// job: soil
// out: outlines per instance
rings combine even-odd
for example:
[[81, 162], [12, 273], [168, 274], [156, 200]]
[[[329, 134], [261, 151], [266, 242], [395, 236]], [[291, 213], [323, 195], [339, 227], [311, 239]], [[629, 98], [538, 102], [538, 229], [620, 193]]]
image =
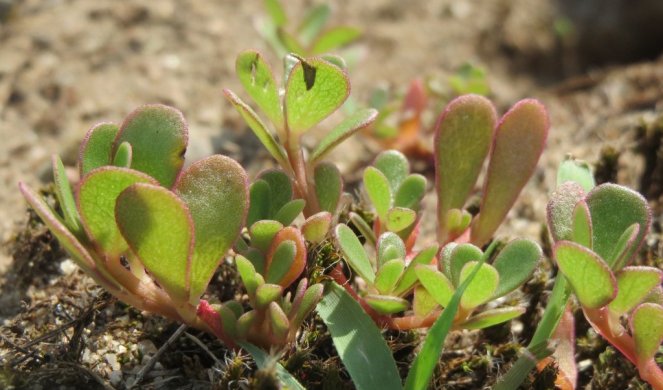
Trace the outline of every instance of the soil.
[[[0, 240], [4, 243], [0, 259], [0, 319], [1, 388], [129, 388], [152, 357], [177, 329], [178, 324], [140, 313], [111, 298], [71, 263], [50, 234], [26, 207], [16, 188], [18, 180], [49, 193], [51, 154], [59, 154], [73, 174], [79, 142], [89, 127], [98, 121], [118, 121], [139, 104], [159, 102], [180, 108], [188, 120], [190, 132], [189, 162], [218, 151], [241, 161], [252, 175], [272, 162], [221, 95], [221, 88], [242, 90], [232, 74], [236, 53], [249, 47], [262, 51], [273, 65], [280, 63], [254, 28], [265, 15], [260, 1], [161, 1], [0, 0], [0, 222]], [[545, 243], [544, 210], [558, 164], [567, 153], [594, 163], [599, 181], [614, 181], [639, 190], [647, 197], [654, 212], [654, 223], [641, 262], [661, 267], [663, 255], [663, 56], [663, 4], [658, 0], [573, 1], [569, 0], [459, 0], [394, 2], [386, 0], [362, 2], [334, 1], [331, 23], [359, 26], [365, 33], [354, 49], [360, 59], [350, 70], [354, 100], [365, 103], [375, 86], [386, 86], [400, 94], [414, 78], [435, 80], [445, 88], [448, 78], [467, 61], [486, 68], [492, 97], [502, 112], [521, 97], [535, 97], [543, 101], [550, 113], [552, 126], [546, 150], [536, 172], [498, 235], [503, 237], [526, 236]], [[550, 269], [549, 261], [513, 299], [528, 305], [528, 312], [517, 322], [480, 332], [458, 332], [450, 336], [435, 379], [435, 388], [474, 389], [489, 387], [516, 357], [518, 343], [529, 338], [544, 305]], [[247, 355], [233, 353], [209, 336], [189, 329], [174, 341], [152, 369], [142, 378], [142, 388], [267, 388], [274, 384], [272, 373], [256, 371]], [[311, 388], [353, 388], [320, 321], [311, 319], [295, 347], [284, 355], [284, 364]], [[579, 388], [605, 389], [644, 388], [632, 366], [611, 349], [578, 317]], [[368, 137], [356, 137], [333, 157], [352, 183], [359, 168], [375, 155], [377, 143]], [[404, 374], [420, 340], [415, 333], [389, 333], [387, 337]], [[224, 264], [209, 291], [215, 295], [232, 293], [233, 267]], [[552, 388], [553, 367], [529, 379], [524, 388]], [[299, 20], [314, 1], [284, 1], [291, 20]], [[432, 100], [423, 121], [431, 126], [447, 100], [443, 97]]]

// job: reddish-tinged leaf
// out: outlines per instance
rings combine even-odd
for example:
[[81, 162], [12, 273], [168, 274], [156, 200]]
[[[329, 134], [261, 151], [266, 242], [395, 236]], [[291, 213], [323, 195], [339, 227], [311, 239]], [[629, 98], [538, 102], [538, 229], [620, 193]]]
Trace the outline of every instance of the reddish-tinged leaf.
[[617, 293], [617, 283], [615, 278], [608, 265], [595, 253], [589, 249], [576, 243], [568, 241], [559, 241], [554, 248], [554, 257], [558, 265], [560, 270], [572, 286], [577, 297], [581, 304], [585, 307], [593, 309], [599, 308], [604, 306], [614, 299]]
[[159, 104], [151, 104], [140, 107], [127, 116], [120, 128], [113, 145], [113, 155], [122, 142], [128, 142], [132, 148], [132, 168], [145, 173], [154, 178], [165, 187], [170, 188], [174, 183], [182, 167], [188, 140], [188, 129], [181, 112], [171, 107]]
[[545, 144], [549, 127], [548, 115], [543, 105], [538, 101], [531, 99], [525, 99], [513, 106], [502, 118], [496, 130], [486, 178], [484, 185], [482, 202], [479, 215], [474, 220], [471, 231], [471, 242], [481, 247], [490, 239], [501, 223], [534, 171]]
[[525, 308], [521, 307], [509, 307], [505, 308], [501, 308], [483, 311], [479, 314], [470, 318], [461, 325], [462, 328], [469, 329], [482, 329], [506, 322], [519, 316], [525, 313]]
[[313, 215], [305, 221], [301, 228], [302, 233], [307, 241], [318, 243], [324, 239], [331, 228], [332, 216], [329, 212], [324, 211]]
[[617, 279], [618, 293], [614, 300], [608, 305], [611, 312], [617, 315], [621, 315], [627, 313], [644, 300], [651, 292], [655, 287], [660, 286], [663, 276], [663, 271], [652, 267], [635, 266], [633, 267], [624, 267], [617, 275]]
[[630, 322], [636, 349], [636, 353], [639, 361], [647, 360], [653, 358], [658, 350], [660, 345], [663, 340], [663, 306], [651, 303], [644, 303], [636, 308], [631, 318]]
[[193, 219], [195, 236], [195, 243], [191, 266], [191, 299], [197, 299], [205, 290], [214, 272], [226, 253], [232, 246], [244, 225], [248, 209], [248, 178], [242, 167], [235, 161], [225, 156], [215, 155], [195, 163], [180, 176], [174, 190], [187, 205]]
[[578, 184], [574, 182], [565, 182], [556, 189], [552, 194], [547, 206], [547, 219], [548, 229], [552, 237], [553, 241], [572, 240], [573, 224], [573, 212], [576, 204], [584, 198], [585, 193], [582, 187]]
[[455, 99], [449, 104], [438, 120], [435, 130], [435, 159], [436, 187], [438, 202], [438, 225], [440, 242], [444, 243], [449, 239], [446, 224], [446, 216], [449, 209], [462, 209], [467, 198], [473, 189], [485, 159], [489, 151], [496, 121], [496, 112], [491, 102], [485, 98], [477, 95], [466, 95]]
[[304, 239], [299, 230], [293, 227], [286, 227], [277, 233], [272, 242], [266, 258], [266, 270], [269, 270], [272, 266], [272, 262], [277, 249], [282, 242], [289, 240], [295, 243], [296, 251], [292, 264], [289, 270], [280, 280], [278, 284], [285, 288], [291, 285], [302, 273], [306, 265], [306, 248]]
[[180, 302], [184, 302], [190, 299], [191, 260], [194, 248], [193, 220], [185, 203], [172, 192], [162, 187], [150, 184], [139, 183], [129, 187], [118, 196], [115, 211], [115, 218], [125, 240], [151, 275], [172, 298]]

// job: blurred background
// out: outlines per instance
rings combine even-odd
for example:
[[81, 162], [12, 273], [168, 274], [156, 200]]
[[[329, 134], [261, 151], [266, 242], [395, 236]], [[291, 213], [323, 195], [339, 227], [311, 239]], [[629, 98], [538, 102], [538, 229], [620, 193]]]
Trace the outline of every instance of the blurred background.
[[[487, 0], [351, 1], [328, 1], [330, 11], [326, 27], [351, 26], [361, 31], [358, 39], [338, 51], [347, 56], [353, 88], [351, 105], [400, 105], [412, 80], [420, 80], [429, 97], [421, 119], [422, 133], [427, 133], [446, 102], [457, 93], [478, 92], [490, 96], [502, 111], [519, 98], [530, 96], [541, 98], [550, 110], [553, 128], [541, 169], [553, 169], [567, 152], [594, 162], [606, 145], [618, 151], [619, 181], [639, 187], [641, 173], [648, 168], [647, 158], [636, 147], [643, 135], [635, 130], [656, 122], [663, 108], [663, 0]], [[139, 104], [158, 102], [175, 106], [183, 112], [190, 126], [189, 162], [214, 152], [222, 152], [249, 164], [266, 156], [220, 93], [226, 87], [244, 94], [234, 76], [234, 59], [241, 50], [252, 48], [263, 52], [280, 76], [282, 62], [269, 39], [270, 17], [262, 1], [161, 0], [149, 1], [107, 0], [0, 0], [0, 239], [5, 243], [25, 222], [27, 214], [15, 184], [21, 179], [36, 187], [50, 181], [50, 154], [59, 153], [74, 172], [78, 145], [88, 128], [99, 121], [119, 121]], [[303, 0], [282, 1], [288, 22], [283, 29], [293, 32], [318, 1]], [[380, 141], [370, 134], [354, 142], [356, 161], [368, 161]], [[533, 184], [541, 192], [547, 192], [550, 178], [538, 177]], [[537, 192], [530, 193], [531, 210], [543, 210], [535, 199]], [[1, 254], [0, 270], [8, 264], [9, 255]]]

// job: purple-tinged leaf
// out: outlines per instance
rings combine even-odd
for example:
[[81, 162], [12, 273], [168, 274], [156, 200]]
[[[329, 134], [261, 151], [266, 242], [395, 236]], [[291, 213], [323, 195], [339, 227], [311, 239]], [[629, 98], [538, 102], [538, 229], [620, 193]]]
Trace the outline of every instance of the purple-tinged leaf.
[[393, 314], [401, 312], [407, 309], [410, 303], [406, 300], [398, 297], [379, 295], [369, 294], [363, 297], [367, 304], [377, 312], [386, 315]]
[[593, 248], [592, 225], [590, 211], [587, 204], [583, 199], [577, 203], [572, 216], [572, 241], [591, 249]]
[[350, 84], [345, 71], [334, 65], [320, 58], [310, 58], [305, 60], [300, 59], [293, 67], [288, 77], [285, 94], [285, 106], [286, 118], [289, 131], [296, 137], [310, 129], [338, 109], [348, 97], [350, 92]]
[[338, 224], [335, 229], [335, 233], [337, 244], [344, 256], [344, 258], [348, 265], [361, 277], [368, 283], [373, 284], [375, 277], [375, 273], [373, 269], [369, 258], [361, 243], [353, 231], [346, 224]]
[[314, 174], [315, 190], [318, 205], [320, 210], [335, 214], [336, 212], [343, 188], [343, 184], [340, 172], [334, 163], [323, 162], [315, 166]]
[[106, 166], [91, 171], [80, 184], [77, 193], [77, 203], [84, 229], [91, 240], [97, 244], [103, 253], [111, 257], [118, 256], [127, 250], [127, 244], [114, 220], [116, 201], [119, 195], [127, 188], [136, 183], [145, 183], [158, 184], [154, 179], [141, 172], [125, 168]]
[[517, 239], [510, 242], [500, 251], [492, 265], [499, 272], [499, 284], [494, 296], [497, 297], [503, 296], [517, 288], [530, 278], [542, 256], [542, 249], [534, 242], [527, 239]]
[[81, 177], [93, 170], [100, 167], [111, 164], [113, 142], [119, 130], [118, 125], [111, 123], [99, 123], [88, 130], [86, 135], [80, 146], [78, 163]]
[[412, 260], [408, 263], [403, 275], [397, 285], [394, 291], [394, 294], [400, 296], [406, 293], [413, 287], [417, 280], [417, 276], [415, 272], [416, 265], [428, 265], [434, 260], [439, 248], [437, 245], [432, 245], [422, 250], [416, 254]]
[[660, 345], [663, 340], [663, 306], [651, 303], [644, 303], [636, 308], [631, 318], [631, 327], [635, 343], [636, 352], [639, 361], [647, 360], [653, 358], [658, 350]]
[[289, 286], [300, 277], [306, 265], [306, 255], [307, 257], [305, 241], [299, 230], [293, 227], [286, 227], [277, 233], [272, 242], [266, 257], [266, 268], [268, 275], [270, 269], [275, 266], [274, 262], [278, 260], [277, 255], [277, 251], [283, 241], [292, 241], [295, 245], [295, 255], [291, 265], [285, 275], [279, 280], [278, 284], [285, 288]]
[[475, 184], [485, 159], [489, 151], [496, 121], [496, 112], [491, 102], [485, 98], [477, 95], [466, 95], [455, 99], [449, 104], [438, 120], [435, 129], [435, 161], [436, 189], [438, 201], [438, 228], [439, 240], [442, 245], [454, 237], [448, 237], [446, 222], [447, 212], [451, 209], [462, 209]]
[[188, 140], [188, 132], [187, 125], [181, 112], [171, 107], [159, 104], [150, 104], [138, 108], [127, 116], [121, 126], [113, 144], [113, 154], [115, 154], [120, 145], [124, 142], [130, 143], [132, 148], [132, 168], [145, 173], [156, 179], [163, 186], [169, 189], [173, 185], [182, 167]]
[[579, 184], [572, 182], [566, 182], [558, 187], [552, 194], [547, 206], [547, 219], [548, 229], [552, 237], [553, 241], [572, 240], [573, 228], [573, 213], [577, 203], [584, 198], [585, 192]]
[[629, 250], [624, 253], [620, 264], [627, 264], [639, 248], [649, 230], [651, 215], [647, 202], [639, 193], [625, 187], [610, 183], [606, 183], [594, 188], [586, 197], [592, 220], [593, 250], [606, 261], [609, 266], [615, 270], [617, 258], [613, 258], [616, 243], [619, 241], [625, 230], [635, 223], [639, 224], [639, 232]]
[[325, 135], [313, 151], [309, 160], [313, 165], [342, 142], [357, 132], [370, 126], [376, 119], [378, 112], [374, 109], [360, 109], [347, 118]]
[[144, 266], [164, 290], [176, 301], [185, 302], [190, 299], [191, 260], [194, 248], [193, 220], [185, 203], [172, 192], [157, 185], [140, 183], [130, 186], [117, 197], [117, 205], [115, 209], [115, 218], [125, 240]]
[[282, 166], [290, 166], [282, 147], [277, 142], [274, 137], [265, 124], [250, 106], [249, 106], [230, 90], [224, 88], [223, 92], [225, 96], [235, 108], [258, 139], [277, 162]]
[[[495, 293], [499, 284], [499, 273], [495, 268], [488, 264], [483, 263], [481, 267], [472, 281], [468, 286], [461, 298], [461, 307], [468, 309], [474, 308], [488, 301]], [[461, 270], [459, 282], [462, 283], [471, 274], [478, 262], [472, 261], [465, 264]]]
[[232, 246], [244, 225], [248, 208], [248, 178], [242, 167], [236, 161], [218, 154], [192, 164], [180, 177], [175, 186], [175, 191], [188, 207], [194, 222], [195, 243], [191, 266], [191, 299], [196, 299], [203, 294], [214, 272], [226, 253]]
[[609, 266], [595, 253], [589, 249], [576, 243], [568, 241], [560, 241], [555, 246], [553, 255], [557, 263], [560, 270], [572, 286], [577, 297], [582, 306], [592, 309], [603, 307], [612, 301], [617, 294], [617, 283], [615, 277], [611, 271]]
[[409, 161], [404, 154], [396, 150], [388, 150], [380, 153], [376, 158], [373, 165], [376, 168], [387, 178], [392, 195], [395, 194], [406, 178], [407, 178], [410, 171]]
[[489, 241], [516, 200], [521, 191], [533, 173], [546, 142], [549, 126], [548, 114], [541, 103], [532, 99], [526, 99], [517, 103], [503, 116], [496, 130], [486, 178], [484, 185], [482, 202], [479, 215], [473, 221], [470, 241], [478, 246], [482, 246]]
[[323, 241], [331, 229], [332, 215], [328, 212], [324, 211], [313, 215], [306, 220], [302, 226], [301, 229], [303, 235], [306, 240], [313, 243], [318, 243]]
[[236, 60], [235, 67], [237, 76], [246, 91], [260, 108], [267, 116], [271, 122], [277, 126], [283, 126], [284, 123], [283, 112], [276, 82], [272, 71], [269, 65], [257, 51], [248, 50], [239, 54]]
[[525, 313], [525, 308], [521, 307], [508, 307], [506, 308], [502, 308], [487, 310], [483, 311], [479, 314], [470, 318], [459, 326], [465, 329], [482, 329], [506, 322], [512, 319], [516, 318]]
[[616, 297], [609, 305], [609, 311], [619, 316], [628, 312], [643, 301], [651, 292], [655, 287], [660, 286], [663, 276], [663, 271], [652, 267], [635, 266], [623, 268], [617, 275], [617, 280], [618, 292]]

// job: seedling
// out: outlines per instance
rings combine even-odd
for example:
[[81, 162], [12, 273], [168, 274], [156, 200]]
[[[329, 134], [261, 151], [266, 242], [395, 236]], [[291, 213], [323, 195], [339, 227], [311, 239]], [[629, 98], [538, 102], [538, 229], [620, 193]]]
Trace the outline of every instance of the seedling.
[[[218, 155], [206, 158], [182, 170], [188, 135], [186, 124], [180, 112], [172, 108], [160, 105], [146, 105], [132, 112], [121, 125], [102, 123], [90, 129], [81, 145], [79, 158], [80, 182], [73, 193], [59, 156], [52, 159], [56, 192], [62, 214], [57, 213], [25, 184], [18, 184], [25, 198], [80, 267], [106, 289], [121, 300], [139, 309], [159, 314], [204, 330], [211, 330], [197, 314], [198, 307], [207, 303], [200, 299], [217, 267], [235, 241], [243, 226], [248, 208], [248, 179], [243, 169], [234, 160]], [[232, 346], [232, 341], [224, 334], [222, 338]]]
[[304, 18], [294, 31], [288, 30], [289, 26], [294, 24], [288, 18], [279, 0], [264, 0], [265, 9], [270, 19], [263, 21], [258, 30], [279, 58], [283, 58], [287, 53], [293, 53], [306, 57], [328, 53], [341, 49], [355, 42], [361, 35], [361, 31], [355, 27], [347, 26], [336, 26], [324, 30], [331, 14], [331, 8], [326, 4], [321, 4], [310, 8]]
[[239, 112], [264, 146], [277, 161], [291, 180], [295, 199], [302, 199], [306, 202], [303, 211], [306, 218], [323, 211], [336, 214], [343, 187], [341, 176], [335, 165], [322, 160], [335, 147], [353, 134], [371, 124], [378, 113], [372, 109], [360, 110], [344, 120], [325, 135], [306, 158], [301, 143], [301, 137], [338, 109], [348, 97], [351, 87], [344, 69], [324, 59], [315, 57], [306, 59], [295, 56], [286, 57], [285, 86], [282, 100], [272, 71], [260, 54], [254, 51], [246, 51], [239, 55], [236, 62], [236, 72], [246, 91], [269, 119], [274, 130], [269, 129], [255, 111], [229, 90], [224, 90], [225, 95]]

